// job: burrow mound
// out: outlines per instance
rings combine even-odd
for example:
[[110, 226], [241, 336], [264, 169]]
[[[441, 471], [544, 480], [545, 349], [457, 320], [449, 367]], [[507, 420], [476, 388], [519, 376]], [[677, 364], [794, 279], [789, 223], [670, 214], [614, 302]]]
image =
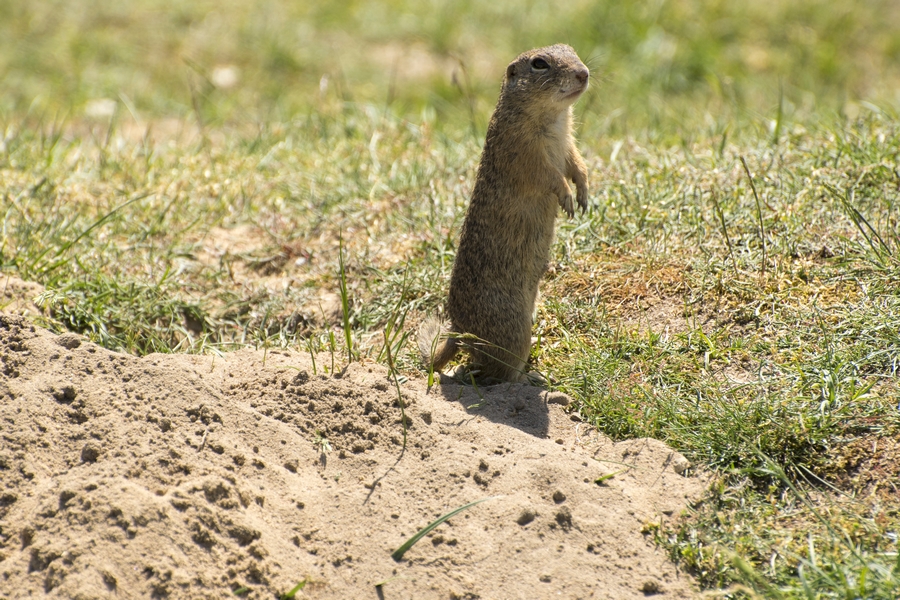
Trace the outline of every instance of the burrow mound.
[[[694, 597], [690, 583], [641, 532], [647, 523], [679, 513], [705, 487], [701, 479], [677, 474], [684, 459], [654, 439], [614, 443], [566, 416], [551, 393], [515, 384], [473, 390], [447, 383], [426, 393], [422, 380], [401, 385], [402, 401], [382, 366], [353, 364], [338, 376], [317, 374], [307, 354], [245, 351], [218, 356], [153, 355], [142, 358], [107, 351], [74, 334], [55, 336], [20, 317], [0, 314], [0, 597], [102, 598], [106, 597], [221, 598], [242, 587], [241, 597], [272, 598], [308, 581], [299, 598], [595, 598]], [[420, 528], [452, 509], [481, 498], [490, 498], [438, 527], [395, 562], [390, 554]]]

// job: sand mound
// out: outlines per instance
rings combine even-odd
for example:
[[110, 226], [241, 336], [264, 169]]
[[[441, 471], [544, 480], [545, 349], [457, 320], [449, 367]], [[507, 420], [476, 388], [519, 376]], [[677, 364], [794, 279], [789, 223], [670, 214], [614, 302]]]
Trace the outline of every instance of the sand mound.
[[42, 286], [33, 282], [29, 282], [8, 274], [0, 274], [0, 312], [9, 313], [32, 317], [42, 314], [41, 310], [36, 304], [36, 298], [45, 291]]
[[[338, 377], [315, 375], [309, 357], [298, 353], [246, 351], [220, 356], [153, 355], [143, 358], [109, 352], [74, 334], [56, 336], [15, 315], [0, 315], [0, 597], [110, 598], [114, 597], [221, 598], [242, 587], [241, 597], [272, 598], [307, 580], [299, 598], [593, 598], [694, 597], [690, 584], [640, 532], [645, 523], [678, 512], [703, 489], [702, 480], [677, 474], [684, 459], [657, 441], [637, 440], [616, 444], [571, 420], [558, 405], [566, 397], [515, 384], [476, 389], [445, 384], [426, 394], [421, 380], [402, 384], [408, 428], [405, 452], [397, 392], [382, 366], [353, 364]], [[390, 554], [421, 527], [457, 506], [493, 496], [438, 527], [396, 563]], [[628, 470], [598, 485], [595, 479], [622, 469]]]

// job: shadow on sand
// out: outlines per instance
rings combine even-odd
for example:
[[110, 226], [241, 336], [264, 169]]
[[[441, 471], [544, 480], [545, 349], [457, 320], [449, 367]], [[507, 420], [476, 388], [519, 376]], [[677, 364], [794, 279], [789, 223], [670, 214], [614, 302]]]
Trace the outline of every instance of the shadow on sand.
[[491, 421], [517, 428], [536, 437], [543, 438], [548, 437], [549, 427], [549, 414], [548, 403], [567, 405], [571, 398], [560, 392], [549, 391], [541, 387], [527, 384], [506, 382], [490, 385], [461, 383], [458, 379], [441, 374], [439, 383], [435, 386], [446, 400], [459, 402], [471, 416], [483, 416]]

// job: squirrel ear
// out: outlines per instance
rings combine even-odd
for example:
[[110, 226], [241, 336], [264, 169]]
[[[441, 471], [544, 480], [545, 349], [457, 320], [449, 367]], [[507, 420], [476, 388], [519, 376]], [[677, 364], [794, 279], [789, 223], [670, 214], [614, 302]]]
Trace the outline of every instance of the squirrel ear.
[[506, 75], [507, 79], [507, 80], [511, 80], [515, 78], [516, 74], [516, 65], [514, 64], [510, 64], [507, 69]]

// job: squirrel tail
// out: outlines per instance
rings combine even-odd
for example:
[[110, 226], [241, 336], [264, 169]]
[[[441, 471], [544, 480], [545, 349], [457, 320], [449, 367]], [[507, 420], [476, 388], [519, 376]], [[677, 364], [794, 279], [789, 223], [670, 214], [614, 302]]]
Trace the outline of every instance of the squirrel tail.
[[444, 327], [441, 321], [436, 317], [428, 317], [421, 325], [418, 332], [418, 345], [422, 364], [427, 368], [439, 371], [457, 354], [459, 347], [459, 340], [453, 337], [441, 339]]

